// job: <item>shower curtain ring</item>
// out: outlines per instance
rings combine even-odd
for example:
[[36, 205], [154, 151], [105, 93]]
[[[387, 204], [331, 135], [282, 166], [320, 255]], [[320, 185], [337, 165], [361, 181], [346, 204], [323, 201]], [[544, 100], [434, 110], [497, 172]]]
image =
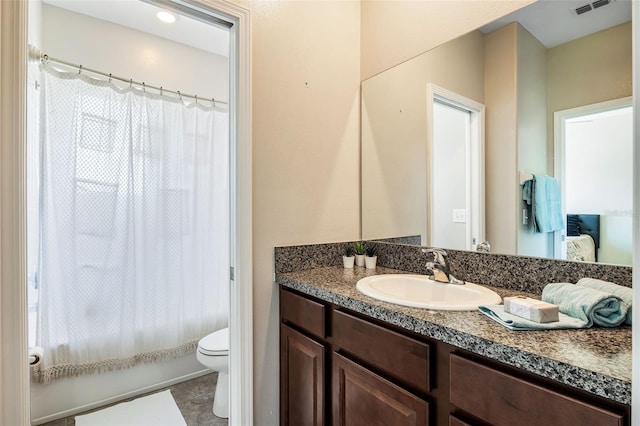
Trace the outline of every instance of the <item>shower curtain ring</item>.
[[180, 100], [182, 100], [182, 96], [179, 90], [178, 89], [177, 93], [179, 97]]
[[132, 86], [132, 78], [130, 78], [130, 89]]
[[160, 96], [164, 95], [163, 94], [163, 88], [161, 85], [160, 90]]
[[143, 87], [143, 93], [146, 93], [146, 86], [145, 82], [142, 83]]
[[42, 57], [42, 61], [45, 63], [48, 63], [49, 61], [49, 56], [46, 54], [45, 53]]
[[83, 65], [79, 65], [78, 74], [79, 75], [80, 75], [82, 71]]
[[112, 73], [109, 73], [109, 78], [108, 82], [111, 83], [112, 81]]
[[212, 103], [215, 108], [215, 101], [216, 103], [215, 99], [216, 98], [211, 98]]
[[195, 96], [195, 103], [198, 104], [198, 96], [197, 95], [193, 95]]

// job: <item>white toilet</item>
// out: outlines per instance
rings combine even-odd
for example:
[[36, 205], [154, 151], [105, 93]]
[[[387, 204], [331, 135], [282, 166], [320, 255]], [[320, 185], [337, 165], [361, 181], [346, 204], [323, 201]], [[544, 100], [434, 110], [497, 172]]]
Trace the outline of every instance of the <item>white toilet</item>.
[[218, 376], [214, 398], [213, 413], [217, 416], [223, 418], [228, 418], [229, 412], [229, 380], [228, 376], [229, 366], [229, 329], [225, 328], [217, 331], [201, 339], [198, 344], [197, 353], [197, 358], [200, 363], [212, 370], [218, 372]]

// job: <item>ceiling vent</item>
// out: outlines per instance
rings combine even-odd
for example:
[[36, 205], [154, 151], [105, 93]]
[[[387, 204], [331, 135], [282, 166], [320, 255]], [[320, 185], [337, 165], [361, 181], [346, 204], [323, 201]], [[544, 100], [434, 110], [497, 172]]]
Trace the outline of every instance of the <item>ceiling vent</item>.
[[611, 3], [612, 0], [597, 0], [595, 1], [581, 6], [574, 9], [573, 8], [573, 12], [577, 15], [581, 15], [585, 13], [589, 12], [606, 5]]
[[590, 4], [586, 4], [575, 9], [576, 14], [579, 15], [586, 13], [592, 10], [592, 6]]

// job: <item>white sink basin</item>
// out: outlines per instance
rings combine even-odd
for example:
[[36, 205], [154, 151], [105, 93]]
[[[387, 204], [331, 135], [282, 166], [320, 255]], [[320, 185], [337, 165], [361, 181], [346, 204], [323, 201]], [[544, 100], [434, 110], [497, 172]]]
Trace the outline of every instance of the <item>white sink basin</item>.
[[359, 280], [356, 286], [358, 291], [373, 298], [383, 301], [406, 306], [440, 310], [453, 310], [460, 311], [477, 309], [479, 305], [492, 304], [499, 304], [502, 300], [498, 294], [489, 289], [473, 283], [468, 283], [461, 285], [442, 283], [431, 280], [426, 275], [400, 274], [386, 274], [370, 276]]

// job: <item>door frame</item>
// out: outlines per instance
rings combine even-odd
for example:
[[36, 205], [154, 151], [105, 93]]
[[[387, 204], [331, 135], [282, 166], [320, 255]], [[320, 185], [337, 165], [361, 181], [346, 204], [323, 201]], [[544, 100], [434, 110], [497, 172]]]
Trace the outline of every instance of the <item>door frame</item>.
[[29, 410], [29, 370], [27, 362], [27, 305], [25, 233], [25, 167], [24, 160], [26, 129], [27, 22], [27, 1], [0, 1], [0, 8], [0, 342], [0, 424], [30, 425]]
[[433, 172], [434, 114], [433, 102], [437, 99], [471, 113], [470, 137], [466, 150], [466, 169], [470, 171], [467, 180], [466, 208], [471, 218], [466, 220], [466, 231], [467, 237], [466, 250], [475, 250], [478, 243], [484, 241], [485, 235], [485, 183], [484, 170], [485, 156], [484, 151], [485, 105], [434, 84], [428, 83], [427, 88], [427, 160], [428, 169], [427, 174], [427, 232], [426, 244], [431, 245], [433, 230], [433, 211], [435, 207], [431, 185], [434, 180]]
[[[0, 1], [0, 342], [0, 424], [29, 425], [30, 419], [29, 368], [27, 362], [27, 328], [25, 191], [26, 103], [26, 83], [28, 52], [27, 31], [27, 1]], [[235, 240], [232, 244], [232, 264], [236, 273], [230, 288], [230, 376], [235, 379], [230, 381], [230, 424], [253, 425], [253, 366], [252, 299], [252, 184], [251, 161], [252, 142], [251, 127], [251, 55], [250, 10], [222, 0], [177, 0], [176, 3], [217, 12], [236, 27], [231, 40], [230, 60], [235, 64], [236, 72], [230, 74], [231, 100], [235, 98], [235, 108], [231, 111], [230, 136], [236, 141], [231, 150], [231, 181], [236, 187], [235, 195], [231, 201]]]
[[[557, 180], [560, 188], [562, 218], [566, 217], [566, 190], [565, 186], [566, 180], [566, 171], [565, 167], [566, 155], [566, 142], [565, 138], [566, 128], [566, 122], [571, 119], [585, 115], [632, 106], [633, 106], [633, 96], [610, 100], [554, 112], [554, 176]], [[566, 229], [553, 232], [553, 257], [557, 259], [566, 259]]]
[[[640, 40], [640, 31], [637, 26], [640, 21], [640, 5], [636, 2], [632, 2], [632, 19], [633, 73], [632, 77], [634, 134], [634, 183], [633, 187], [634, 201], [634, 223], [633, 227], [634, 239], [634, 246], [633, 269], [640, 268], [640, 220], [637, 220], [640, 213], [640, 101], [640, 70], [638, 63]], [[631, 406], [640, 407], [640, 327], [632, 327], [632, 386], [631, 393], [632, 397]], [[636, 272], [633, 276], [633, 300], [640, 300], [640, 274]], [[636, 409], [631, 412], [631, 424], [640, 424], [640, 410]], [[634, 309], [632, 321], [640, 325], [640, 309]]]

